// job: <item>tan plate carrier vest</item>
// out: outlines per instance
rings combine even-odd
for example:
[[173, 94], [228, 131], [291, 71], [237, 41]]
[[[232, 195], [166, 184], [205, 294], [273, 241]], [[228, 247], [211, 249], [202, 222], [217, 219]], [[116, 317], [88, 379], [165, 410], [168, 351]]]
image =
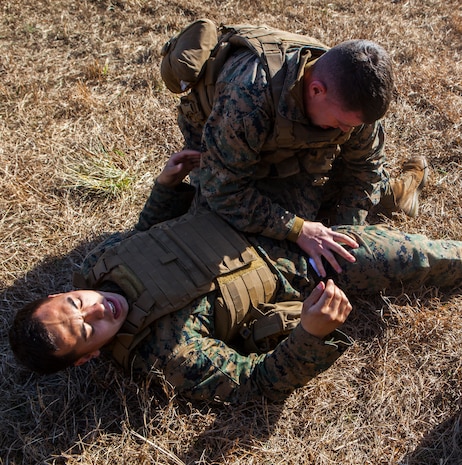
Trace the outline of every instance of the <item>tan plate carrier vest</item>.
[[286, 334], [296, 325], [301, 309], [301, 302], [291, 303], [291, 308], [279, 315], [272, 304], [264, 311], [266, 305], [274, 300], [277, 284], [275, 275], [245, 238], [215, 214], [204, 210], [156, 225], [147, 231], [138, 233], [124, 240], [103, 254], [85, 279], [86, 287], [98, 288], [106, 281], [114, 282], [124, 291], [131, 305], [127, 318], [115, 339], [112, 350], [114, 358], [125, 368], [129, 367], [130, 353], [150, 332], [150, 325], [159, 318], [184, 307], [197, 298], [213, 290], [219, 291], [215, 304], [215, 332], [213, 336], [227, 342], [234, 338], [240, 331], [245, 338], [249, 336], [249, 321], [265, 315], [267, 320], [252, 328], [253, 335], [258, 341], [249, 340], [248, 350], [259, 350], [255, 342], [265, 343], [265, 337]]

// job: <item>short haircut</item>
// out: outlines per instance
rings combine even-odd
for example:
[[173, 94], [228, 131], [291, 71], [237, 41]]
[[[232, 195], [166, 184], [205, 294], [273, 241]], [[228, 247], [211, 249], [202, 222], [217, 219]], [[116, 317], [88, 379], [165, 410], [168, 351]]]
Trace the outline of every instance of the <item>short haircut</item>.
[[42, 322], [35, 316], [35, 312], [44, 304], [50, 300], [46, 297], [29, 303], [19, 310], [15, 316], [13, 323], [9, 331], [9, 342], [16, 359], [20, 364], [33, 371], [39, 374], [50, 374], [64, 369], [74, 364], [78, 358], [74, 352], [63, 355], [57, 355], [58, 347], [52, 334]]
[[331, 48], [316, 61], [312, 69], [313, 77], [322, 81], [326, 86], [327, 91], [333, 93], [334, 97], [342, 106], [344, 111], [351, 111], [360, 112], [364, 123], [372, 123], [383, 117], [387, 110], [392, 99], [394, 90], [393, 70], [390, 57], [384, 49], [373, 41], [357, 39], [343, 42]]

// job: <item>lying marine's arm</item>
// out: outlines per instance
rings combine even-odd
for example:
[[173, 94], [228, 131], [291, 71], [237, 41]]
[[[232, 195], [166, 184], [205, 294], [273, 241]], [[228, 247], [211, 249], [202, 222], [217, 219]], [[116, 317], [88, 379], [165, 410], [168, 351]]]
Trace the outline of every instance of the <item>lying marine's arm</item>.
[[307, 333], [300, 324], [272, 351], [266, 354], [242, 355], [223, 342], [213, 337], [213, 309], [214, 293], [198, 300], [191, 306], [162, 318], [154, 325], [152, 333], [138, 348], [134, 366], [147, 373], [154, 367], [162, 372], [168, 382], [175, 387], [175, 391], [189, 398], [204, 400], [215, 400], [225, 402], [237, 402], [264, 397], [274, 400], [283, 400], [295, 389], [304, 385], [310, 380], [330, 367], [346, 348], [351, 344], [351, 340], [339, 331], [335, 331], [322, 340]]
[[144, 231], [156, 224], [180, 216], [188, 211], [195, 194], [195, 188], [187, 183], [182, 183], [173, 187], [166, 186], [161, 184], [156, 180], [149, 196], [139, 216], [135, 229], [139, 231]]
[[172, 154], [154, 184], [151, 192], [139, 216], [138, 223], [134, 226], [137, 231], [143, 231], [148, 229], [155, 224], [180, 216], [188, 211], [195, 195], [195, 188], [183, 181], [190, 171], [199, 166], [201, 153], [193, 150], [184, 150]]

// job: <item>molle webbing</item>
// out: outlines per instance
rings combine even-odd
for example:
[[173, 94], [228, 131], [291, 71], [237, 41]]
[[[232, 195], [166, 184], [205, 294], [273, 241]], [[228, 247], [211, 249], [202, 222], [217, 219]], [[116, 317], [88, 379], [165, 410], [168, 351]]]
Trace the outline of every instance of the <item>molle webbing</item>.
[[274, 137], [278, 147], [292, 147], [296, 139], [294, 131], [293, 122], [285, 118], [280, 117], [278, 108], [281, 95], [284, 85], [286, 72], [284, 68], [286, 52], [291, 49], [307, 47], [304, 51], [304, 62], [315, 59], [325, 53], [329, 47], [314, 38], [276, 29], [272, 29], [264, 26], [232, 25], [222, 27], [222, 33], [230, 35], [228, 40], [235, 48], [246, 47], [258, 56], [267, 70], [270, 80], [276, 120]]
[[[214, 87], [221, 70], [228, 57], [239, 48], [246, 48], [259, 57], [267, 71], [271, 82], [276, 109], [279, 101], [279, 97], [284, 83], [285, 72], [282, 72], [287, 50], [293, 48], [306, 47], [310, 48], [310, 56], [316, 58], [323, 54], [329, 47], [314, 38], [264, 26], [257, 26], [244, 24], [236, 25], [221, 25], [219, 29], [220, 36], [217, 45], [204, 65], [202, 76], [195, 85], [199, 90], [200, 100], [203, 113], [203, 123], [210, 113], [213, 105]], [[282, 130], [283, 137], [291, 132], [287, 130]]]
[[[96, 287], [105, 281], [111, 281], [119, 285], [133, 303], [126, 320], [113, 345], [113, 357], [127, 369], [130, 351], [149, 333], [149, 325], [160, 317], [184, 307], [197, 298], [216, 288], [216, 278], [221, 275], [229, 285], [224, 287], [230, 290], [231, 298], [225, 297], [227, 303], [236, 300], [240, 313], [239, 318], [233, 317], [227, 319], [233, 322], [242, 318], [242, 314], [248, 311], [250, 302], [272, 296], [275, 289], [275, 279], [265, 263], [243, 237], [214, 213], [202, 211], [197, 213], [184, 215], [178, 219], [159, 224], [147, 231], [135, 234], [103, 254], [87, 278], [87, 284], [92, 287]], [[250, 290], [239, 283], [244, 275]], [[238, 286], [232, 286], [234, 272], [239, 282]], [[247, 310], [241, 303], [247, 303]], [[248, 294], [256, 297], [249, 298]]]
[[252, 308], [264, 303], [271, 302], [274, 297], [277, 285], [275, 276], [269, 268], [265, 261], [255, 253], [257, 258], [246, 266], [234, 272], [217, 277], [217, 280], [221, 295], [215, 300], [215, 335], [218, 339], [228, 342], [236, 336], [240, 329], [242, 324], [246, 322], [247, 316]]

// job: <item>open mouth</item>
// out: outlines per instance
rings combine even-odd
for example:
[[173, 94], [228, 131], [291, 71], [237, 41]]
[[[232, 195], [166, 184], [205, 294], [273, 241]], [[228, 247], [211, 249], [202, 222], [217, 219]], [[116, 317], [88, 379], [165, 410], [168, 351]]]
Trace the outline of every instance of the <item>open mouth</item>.
[[116, 308], [114, 304], [112, 303], [114, 302], [108, 301], [108, 305], [114, 317], [118, 316], [117, 315]]

